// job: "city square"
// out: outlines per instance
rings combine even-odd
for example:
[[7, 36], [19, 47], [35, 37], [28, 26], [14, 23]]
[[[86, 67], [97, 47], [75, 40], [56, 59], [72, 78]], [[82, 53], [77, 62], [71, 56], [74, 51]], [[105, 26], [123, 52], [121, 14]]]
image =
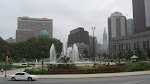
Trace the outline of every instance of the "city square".
[[[2, 12], [1, 20], [0, 29], [0, 83], [7, 83], [5, 84], [14, 83], [25, 83], [30, 81], [31, 84], [39, 84], [43, 83], [45, 84], [52, 83], [56, 84], [60, 83], [64, 84], [69, 83], [92, 84], [137, 84], [148, 84], [150, 75], [150, 18], [150, 0], [131, 0], [123, 1], [115, 0], [105, 1], [101, 2], [97, 0], [89, 1], [91, 0], [75, 1], [64, 0], [60, 1], [56, 0], [57, 1], [50, 0], [38, 1], [32, 0], [31, 2], [27, 1], [21, 1], [15, 0], [12, 4], [10, 1], [7, 5], [7, 0], [5, 1], [0, 1], [0, 4], [3, 11]], [[5, 15], [6, 13], [11, 15]]]

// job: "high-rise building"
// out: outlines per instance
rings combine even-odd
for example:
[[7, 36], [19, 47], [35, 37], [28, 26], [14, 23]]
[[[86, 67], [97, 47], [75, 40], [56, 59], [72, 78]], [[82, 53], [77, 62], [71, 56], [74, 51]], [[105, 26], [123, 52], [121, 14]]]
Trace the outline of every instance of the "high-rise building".
[[114, 12], [116, 13], [112, 13], [111, 15], [108, 19], [108, 27], [109, 35], [109, 39], [118, 37], [123, 36], [127, 35], [126, 34], [126, 18], [127, 17], [123, 16], [123, 14], [119, 12]]
[[33, 37], [34, 37], [33, 30], [27, 29], [17, 29], [16, 32], [16, 42], [20, 42], [25, 41], [30, 38]]
[[[98, 51], [98, 41], [97, 41], [97, 37], [92, 37], [92, 36], [89, 36], [89, 52], [92, 55], [93, 53], [98, 54], [99, 51]], [[93, 39], [94, 39], [94, 49], [93, 49]], [[94, 50], [94, 51], [93, 51]]]
[[150, 30], [150, 0], [132, 0], [133, 4], [133, 11], [134, 25], [134, 33], [138, 33], [143, 32], [149, 30]]
[[101, 46], [101, 54], [109, 52], [108, 51], [108, 46], [107, 37], [107, 33], [105, 28], [104, 27], [103, 40], [103, 44]]
[[69, 32], [71, 33], [68, 35], [68, 46], [73, 46], [73, 44], [76, 44], [78, 48], [80, 56], [82, 54], [83, 55], [84, 54], [84, 50], [87, 50], [89, 53], [89, 32], [85, 31], [84, 28], [80, 27], [77, 28], [73, 30]]
[[89, 45], [89, 32], [85, 31], [84, 28], [80, 27], [77, 28], [73, 30], [69, 32], [71, 33], [68, 35], [68, 46], [71, 46], [75, 43], [84, 43], [85, 45]]
[[127, 19], [127, 35], [133, 34], [134, 32], [134, 24], [133, 19]]
[[104, 27], [103, 39], [103, 44], [106, 45], [107, 45], [107, 36], [106, 29]]
[[[53, 20], [52, 19], [42, 18], [36, 18], [22, 17], [18, 17], [18, 23], [17, 28], [18, 30], [16, 33], [16, 41], [18, 42], [20, 38], [17, 38], [18, 37], [19, 37], [21, 36], [18, 36], [18, 34], [17, 33], [20, 33], [18, 32], [22, 33], [20, 31], [23, 30], [23, 31], [28, 30], [32, 30], [33, 34], [34, 37], [38, 37], [39, 32], [42, 30], [43, 26], [43, 24], [49, 34], [49, 37], [52, 38], [53, 38]], [[28, 39], [25, 39], [22, 41], [26, 40]], [[23, 37], [21, 37], [21, 38], [24, 39], [23, 38]]]

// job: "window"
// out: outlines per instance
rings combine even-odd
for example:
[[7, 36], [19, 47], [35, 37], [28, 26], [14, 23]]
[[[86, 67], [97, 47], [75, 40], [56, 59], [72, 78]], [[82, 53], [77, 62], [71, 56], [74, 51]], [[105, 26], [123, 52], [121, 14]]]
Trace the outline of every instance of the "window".
[[17, 73], [14, 75], [21, 75], [21, 73]]
[[23, 73], [21, 73], [21, 75], [26, 75]]

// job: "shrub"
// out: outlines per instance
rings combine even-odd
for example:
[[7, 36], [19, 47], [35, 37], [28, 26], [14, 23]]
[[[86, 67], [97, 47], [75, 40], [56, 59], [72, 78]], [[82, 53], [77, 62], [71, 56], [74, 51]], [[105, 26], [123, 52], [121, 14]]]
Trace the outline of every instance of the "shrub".
[[91, 73], [100, 72], [116, 72], [120, 70], [122, 68], [118, 67], [110, 67], [108, 68], [102, 68], [88, 69], [57, 69], [46, 71], [49, 72], [55, 72], [59, 73], [66, 72], [78, 72], [83, 73], [81, 72], [86, 72], [90, 73], [91, 71]]
[[56, 65], [48, 64], [47, 66], [48, 70], [59, 69], [77, 69], [77, 67], [75, 65], [71, 64], [60, 64]]
[[146, 69], [143, 67], [135, 67], [137, 68], [132, 68], [132, 71], [142, 71]]

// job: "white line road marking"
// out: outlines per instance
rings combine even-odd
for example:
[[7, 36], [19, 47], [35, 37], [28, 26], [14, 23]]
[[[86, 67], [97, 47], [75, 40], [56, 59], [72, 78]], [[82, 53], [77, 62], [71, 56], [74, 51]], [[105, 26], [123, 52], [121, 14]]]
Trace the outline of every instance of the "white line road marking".
[[114, 84], [133, 84], [144, 81], [145, 80], [139, 80], [141, 81], [136, 81], [124, 83], [111, 83]]

